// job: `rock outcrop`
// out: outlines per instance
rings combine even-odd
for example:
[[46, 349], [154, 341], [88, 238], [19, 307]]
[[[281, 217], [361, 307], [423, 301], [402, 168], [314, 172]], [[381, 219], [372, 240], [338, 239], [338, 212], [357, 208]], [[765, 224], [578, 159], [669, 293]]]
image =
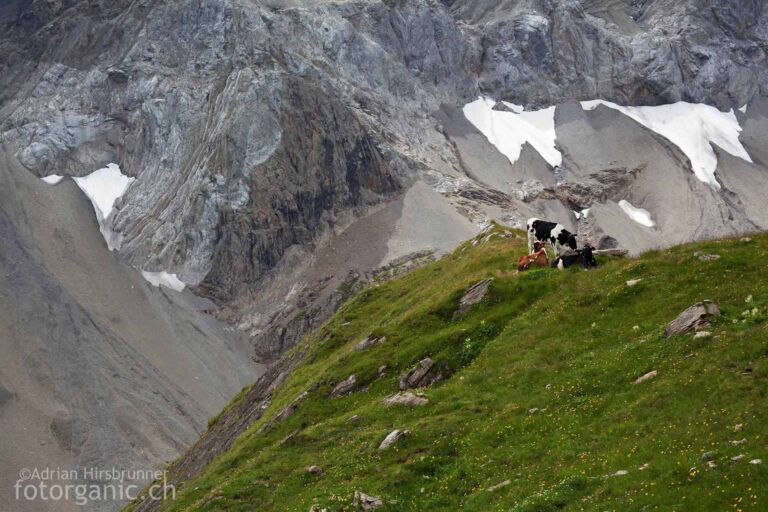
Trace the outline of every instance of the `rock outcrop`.
[[767, 68], [764, 45], [767, 10], [763, 3], [753, 0], [709, 0], [705, 2], [657, 0], [638, 2], [627, 0], [612, 1], [560, 2], [555, 1], [502, 3], [478, 0], [454, 0], [447, 2], [454, 15], [466, 23], [464, 28], [476, 56], [481, 90], [519, 104], [551, 105], [572, 99], [608, 98], [622, 104], [656, 104], [680, 101], [707, 102], [726, 108], [733, 107], [734, 97], [743, 103], [759, 90], [765, 93]]
[[460, 315], [468, 311], [471, 307], [484, 299], [488, 293], [490, 285], [493, 280], [491, 277], [480, 281], [468, 287], [460, 299], [459, 304], [459, 308], [456, 310], [455, 315]]
[[421, 397], [409, 392], [397, 393], [386, 398], [382, 401], [387, 405], [395, 405], [418, 406], [426, 405], [428, 403], [428, 399]]
[[329, 395], [330, 399], [331, 398], [342, 396], [351, 393], [356, 388], [357, 384], [356, 376], [353, 374], [346, 379], [338, 383], [332, 390]]
[[664, 333], [665, 337], [670, 337], [682, 334], [692, 330], [701, 328], [709, 325], [711, 316], [720, 316], [721, 312], [717, 304], [711, 301], [706, 300], [695, 304], [685, 310], [666, 326]]
[[378, 497], [368, 495], [360, 491], [355, 491], [353, 501], [353, 507], [358, 510], [365, 511], [371, 511], [376, 509], [380, 507], [384, 504], [382, 499]]
[[425, 387], [430, 385], [442, 379], [443, 375], [441, 365], [435, 363], [431, 358], [427, 357], [422, 360], [413, 368], [401, 375], [399, 379], [399, 387], [402, 392], [410, 388]]

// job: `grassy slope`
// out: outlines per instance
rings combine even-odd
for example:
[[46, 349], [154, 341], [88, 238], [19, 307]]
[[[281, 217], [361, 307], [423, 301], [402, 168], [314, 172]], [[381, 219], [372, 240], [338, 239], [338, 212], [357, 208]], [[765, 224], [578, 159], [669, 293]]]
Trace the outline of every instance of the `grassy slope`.
[[[524, 252], [522, 240], [497, 236], [475, 246], [466, 242], [455, 253], [399, 279], [362, 292], [322, 328], [304, 341], [310, 344], [309, 357], [279, 389], [268, 413], [167, 506], [172, 510], [308, 510], [314, 502], [333, 511], [349, 507], [354, 490], [382, 497], [388, 504], [379, 510], [768, 510], [768, 466], [748, 464], [754, 458], [768, 459], [768, 330], [768, 236], [761, 235], [748, 242], [733, 240], [695, 244], [647, 254], [637, 259], [607, 261], [595, 272], [543, 270], [514, 275], [517, 256]], [[454, 372], [448, 379], [423, 391], [430, 402], [425, 407], [384, 406], [381, 399], [397, 390], [397, 376], [425, 356], [448, 363]], [[670, 340], [662, 337], [663, 326], [688, 306], [702, 299], [716, 300], [725, 314], [713, 325], [714, 338], [694, 340], [691, 333]], [[489, 297], [456, 321], [451, 316], [465, 287], [488, 276], [495, 276]], [[325, 398], [334, 384], [353, 373], [370, 388], [339, 398]], [[265, 434], [257, 431], [297, 395], [311, 389], [294, 414]], [[376, 450], [383, 437], [396, 427], [412, 433], [386, 452]], [[387, 342], [365, 352], [353, 351], [351, 346], [370, 333], [387, 336]], [[692, 255], [697, 250], [722, 255], [718, 261], [703, 262]], [[658, 370], [657, 378], [634, 386], [633, 380], [651, 370]], [[321, 466], [326, 473], [316, 477], [305, 470], [310, 463]], [[711, 451], [718, 467], [709, 468], [701, 458]], [[378, 366], [387, 364], [386, 378], [374, 380]], [[487, 488], [507, 479], [512, 483], [491, 492]], [[733, 447], [728, 441], [746, 438], [747, 444]], [[640, 284], [629, 288], [625, 281], [642, 277]], [[347, 420], [353, 413], [363, 418], [358, 424]], [[737, 463], [729, 460], [738, 453], [747, 456]], [[628, 470], [626, 476], [610, 476], [618, 470]]]

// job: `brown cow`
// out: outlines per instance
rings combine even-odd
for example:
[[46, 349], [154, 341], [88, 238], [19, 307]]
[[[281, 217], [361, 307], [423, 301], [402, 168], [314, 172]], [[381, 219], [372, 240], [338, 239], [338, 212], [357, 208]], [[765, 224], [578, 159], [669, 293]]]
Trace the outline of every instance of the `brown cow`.
[[545, 248], [543, 243], [538, 241], [534, 243], [534, 252], [530, 254], [520, 257], [518, 263], [518, 271], [521, 272], [527, 270], [532, 266], [541, 267], [549, 267], [549, 262]]

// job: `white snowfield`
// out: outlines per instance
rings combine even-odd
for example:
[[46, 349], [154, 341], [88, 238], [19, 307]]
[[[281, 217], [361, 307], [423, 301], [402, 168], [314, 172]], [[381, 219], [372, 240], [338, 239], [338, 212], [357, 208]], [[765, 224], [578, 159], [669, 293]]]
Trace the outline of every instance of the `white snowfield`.
[[157, 287], [163, 286], [181, 293], [187, 285], [178, 278], [176, 274], [170, 274], [164, 271], [158, 272], [153, 272], [141, 271], [143, 278], [154, 286]]
[[122, 196], [135, 179], [122, 174], [117, 164], [111, 163], [104, 168], [99, 169], [84, 177], [74, 177], [73, 179], [80, 188], [92, 202], [100, 228], [110, 250], [117, 248], [114, 243], [115, 235], [107, 226], [106, 221], [113, 209], [115, 201]]
[[[583, 109], [592, 110], [601, 105], [617, 110], [667, 139], [679, 148], [690, 160], [693, 171], [698, 179], [716, 189], [721, 188], [715, 177], [717, 157], [711, 144], [715, 144], [727, 152], [748, 162], [753, 161], [737, 137], [742, 129], [733, 110], [723, 112], [709, 105], [683, 102], [657, 106], [626, 107], [607, 101], [598, 99], [580, 102]], [[562, 156], [555, 146], [556, 135], [554, 122], [555, 106], [533, 111], [525, 111], [523, 107], [509, 103], [503, 102], [512, 112], [493, 110], [494, 100], [482, 97], [463, 107], [464, 115], [493, 145], [513, 163], [519, 158], [523, 144], [528, 141], [552, 167], [562, 164]], [[739, 110], [746, 113], [746, 105]]]
[[689, 158], [694, 172], [698, 179], [716, 189], [721, 188], [715, 177], [717, 158], [711, 144], [715, 144], [727, 152], [748, 162], [752, 162], [751, 158], [738, 139], [741, 128], [733, 111], [723, 112], [709, 105], [683, 102], [658, 106], [625, 107], [603, 100], [581, 101], [582, 109], [593, 110], [600, 104], [621, 112], [651, 130], [661, 135], [677, 146]]
[[620, 200], [618, 203], [619, 207], [626, 213], [629, 218], [641, 225], [648, 227], [654, 227], [655, 223], [652, 219], [650, 212], [644, 209], [633, 206], [632, 204], [625, 200]]
[[65, 176], [57, 175], [53, 174], [45, 177], [42, 177], [41, 180], [47, 184], [51, 185], [55, 185], [59, 183], [64, 177]]
[[550, 166], [559, 166], [562, 161], [562, 156], [555, 146], [555, 141], [554, 106], [535, 111], [525, 111], [523, 107], [511, 103], [503, 102], [512, 112], [492, 110], [496, 102], [492, 99], [480, 97], [475, 101], [464, 106], [463, 111], [465, 116], [488, 140], [492, 144], [514, 164], [520, 156], [523, 144], [528, 141]]
[[[79, 187], [91, 201], [100, 227], [101, 232], [104, 237], [108, 247], [111, 251], [116, 249], [116, 235], [108, 226], [106, 222], [113, 210], [115, 202], [124, 194], [135, 179], [124, 175], [117, 164], [111, 163], [104, 168], [99, 169], [84, 177], [74, 177], [73, 179]], [[156, 272], [141, 271], [142, 277], [155, 287], [163, 286], [181, 293], [187, 285], [178, 278], [176, 274], [170, 274], [164, 271]], [[42, 179], [48, 183], [58, 183], [62, 177], [54, 182], [53, 175]]]

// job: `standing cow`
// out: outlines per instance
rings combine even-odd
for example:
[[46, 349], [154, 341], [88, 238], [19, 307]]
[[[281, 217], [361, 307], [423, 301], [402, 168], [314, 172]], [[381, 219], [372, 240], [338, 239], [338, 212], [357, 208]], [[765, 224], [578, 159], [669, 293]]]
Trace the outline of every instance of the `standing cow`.
[[537, 218], [531, 218], [527, 220], [528, 243], [529, 253], [533, 252], [534, 241], [549, 242], [554, 252], [554, 257], [557, 258], [567, 247], [575, 251], [577, 247], [576, 236], [566, 230], [562, 224], [545, 221]]

